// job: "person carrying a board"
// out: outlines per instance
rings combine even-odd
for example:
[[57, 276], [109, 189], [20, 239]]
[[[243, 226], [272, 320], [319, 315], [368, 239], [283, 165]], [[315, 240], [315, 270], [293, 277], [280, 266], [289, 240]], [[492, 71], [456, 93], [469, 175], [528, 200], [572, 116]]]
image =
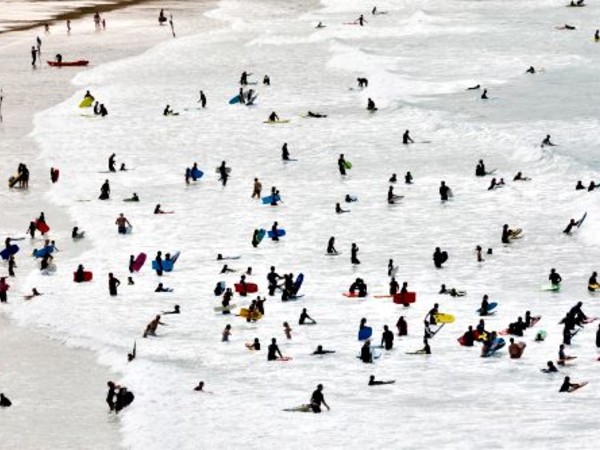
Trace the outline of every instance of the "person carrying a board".
[[277, 360], [277, 355], [279, 355], [279, 358], [283, 358], [283, 356], [277, 344], [276, 338], [272, 338], [271, 343], [268, 347], [267, 358], [268, 361], [273, 361]]
[[324, 405], [329, 411], [330, 409], [329, 405], [326, 402], [323, 393], [323, 384], [318, 384], [317, 388], [312, 394], [310, 401], [310, 407], [314, 413], [321, 413], [321, 405]]
[[559, 393], [563, 393], [566, 392], [568, 393], [573, 391], [585, 385], [584, 383], [571, 383], [570, 381], [570, 377], [566, 376], [559, 390]]
[[116, 166], [115, 168], [116, 163], [115, 158], [116, 158], [116, 154], [114, 153], [109, 157], [108, 164], [108, 168], [110, 172], [116, 172]]
[[271, 229], [271, 239], [274, 241], [279, 241], [279, 234], [278, 223], [279, 222], [275, 221], [272, 226]]

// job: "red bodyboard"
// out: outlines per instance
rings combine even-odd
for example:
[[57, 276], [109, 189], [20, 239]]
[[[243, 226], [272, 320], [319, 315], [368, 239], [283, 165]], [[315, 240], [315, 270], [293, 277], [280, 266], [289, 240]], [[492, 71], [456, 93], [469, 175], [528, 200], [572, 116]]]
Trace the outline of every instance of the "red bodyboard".
[[36, 221], [36, 229], [42, 233], [47, 233], [50, 229], [50, 227], [45, 223]]
[[234, 285], [236, 293], [243, 293], [241, 292], [250, 293], [254, 293], [258, 292], [258, 287], [256, 284], [252, 283], [246, 283], [245, 286], [245, 292], [242, 285], [243, 284], [237, 283]]
[[407, 292], [403, 294], [402, 293], [396, 294], [393, 297], [393, 302], [397, 304], [408, 304], [415, 303], [416, 301], [416, 293], [414, 292]]
[[[87, 282], [92, 281], [93, 277], [93, 273], [89, 271], [84, 271], [83, 274], [83, 282]], [[77, 272], [74, 272], [73, 275], [73, 280], [76, 281]]]

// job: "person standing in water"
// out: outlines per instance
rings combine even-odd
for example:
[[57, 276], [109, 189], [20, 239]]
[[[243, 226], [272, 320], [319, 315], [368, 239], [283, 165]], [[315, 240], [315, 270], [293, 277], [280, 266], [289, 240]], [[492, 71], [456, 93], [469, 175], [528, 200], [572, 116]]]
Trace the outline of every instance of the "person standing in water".
[[344, 157], [344, 154], [340, 154], [339, 158], [338, 159], [338, 168], [341, 175], [345, 176], [346, 174], [346, 161]]
[[353, 265], [357, 265], [361, 263], [360, 262], [357, 257], [357, 256], [359, 249], [356, 243], [352, 243], [351, 250], [351, 262]]
[[110, 296], [117, 296], [117, 289], [120, 284], [121, 284], [119, 280], [115, 277], [114, 277], [113, 273], [109, 273], [108, 278], [109, 292]]
[[326, 402], [323, 393], [323, 385], [319, 384], [316, 389], [313, 393], [310, 400], [310, 407], [314, 413], [321, 413], [321, 405], [323, 405], [329, 410], [331, 409]]
[[115, 223], [118, 227], [118, 233], [121, 234], [125, 234], [127, 233], [127, 229], [132, 227], [132, 226], [128, 220], [124, 215], [123, 213], [120, 213], [119, 217], [117, 218]]
[[218, 171], [220, 175], [219, 181], [221, 181], [223, 186], [226, 186], [228, 178], [229, 178], [229, 168], [226, 167], [226, 162], [222, 161], [221, 165], [219, 166]]
[[207, 100], [207, 99], [202, 89], [199, 92], [199, 98], [198, 103], [200, 103], [202, 108], [206, 108]]

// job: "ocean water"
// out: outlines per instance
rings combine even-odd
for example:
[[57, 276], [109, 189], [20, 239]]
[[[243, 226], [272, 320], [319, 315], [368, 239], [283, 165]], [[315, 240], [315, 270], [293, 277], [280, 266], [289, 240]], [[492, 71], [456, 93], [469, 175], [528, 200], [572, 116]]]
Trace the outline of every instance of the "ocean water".
[[[597, 79], [599, 45], [592, 40], [598, 7], [567, 8], [553, 1], [470, 1], [384, 2], [376, 6], [389, 14], [372, 17], [364, 1], [223, 1], [206, 15], [220, 26], [164, 43], [139, 56], [95, 67], [74, 77], [77, 95], [36, 116], [34, 135], [47, 165], [61, 168], [61, 179], [48, 194], [52, 201], [69, 212], [94, 247], [76, 259], [59, 253], [57, 274], [47, 277], [32, 273], [27, 282], [49, 293], [44, 300], [21, 305], [14, 314], [21, 323], [43, 326], [64, 341], [97, 350], [101, 361], [124, 373], [122, 381], [136, 393], [136, 401], [121, 418], [125, 445], [131, 448], [304, 448], [308, 446], [365, 448], [476, 447], [587, 448], [597, 435], [595, 413], [599, 395], [594, 324], [578, 334], [568, 353], [577, 355], [576, 364], [560, 371], [590, 385], [573, 395], [557, 395], [563, 377], [544, 375], [538, 370], [557, 357], [563, 314], [579, 299], [590, 316], [600, 315], [595, 298], [585, 290], [590, 273], [598, 268], [598, 192], [574, 191], [576, 180], [599, 181]], [[221, 301], [211, 293], [217, 281], [236, 282], [244, 269], [251, 266], [262, 293], [266, 293], [266, 274], [272, 264], [281, 273], [305, 273], [302, 300], [286, 303], [269, 296], [265, 318], [255, 324], [213, 313]], [[455, 340], [480, 319], [475, 312], [484, 293], [499, 304], [498, 312], [486, 321], [489, 329], [502, 330], [527, 310], [543, 316], [536, 329], [549, 331], [546, 342], [534, 343], [535, 329], [527, 332], [524, 358], [514, 361], [505, 354], [482, 360], [477, 349], [461, 348]], [[366, 317], [377, 339], [385, 323], [393, 329], [400, 314], [407, 318], [410, 332], [372, 366], [355, 359], [361, 344], [355, 339], [360, 319]], [[151, 259], [157, 251], [183, 251], [174, 271], [159, 279], [146, 264], [133, 286], [126, 286], [128, 255], [145, 251]], [[434, 303], [457, 318], [431, 341], [433, 355], [426, 357], [405, 354], [422, 347], [422, 320]], [[371, 295], [387, 293], [386, 263], [391, 257], [399, 267], [397, 278], [418, 293], [417, 303], [408, 309]], [[272, 86], [251, 86], [260, 93], [255, 108], [228, 104], [243, 69], [257, 82], [269, 73]], [[323, 383], [331, 411], [321, 415], [285, 413], [282, 409], [306, 403], [317, 383]], [[265, 346], [275, 336], [291, 362], [267, 363], [265, 352], [251, 353], [242, 345], [257, 336]], [[253, 177], [280, 190], [284, 203], [274, 208], [251, 200]], [[278, 244], [266, 240], [255, 250], [250, 243], [254, 228], [269, 228], [276, 220], [288, 233]], [[109, 117], [97, 119], [76, 107], [87, 88], [108, 107]], [[170, 309], [179, 303], [184, 314], [165, 317], [157, 338], [140, 339], [145, 326], [158, 312]], [[396, 193], [406, 197], [395, 206], [385, 203], [389, 176], [412, 171], [414, 185], [397, 184]], [[473, 171], [479, 158], [508, 182], [504, 188], [488, 192], [490, 177], [476, 178]], [[341, 295], [357, 276], [367, 280], [371, 297], [349, 300]], [[564, 288], [557, 294], [540, 291], [552, 266], [563, 275]], [[499, 242], [503, 223], [524, 229], [523, 238], [506, 247]], [[96, 275], [93, 283], [74, 285], [71, 274], [81, 262]], [[186, 187], [182, 174], [195, 161], [206, 174], [202, 180]], [[103, 173], [110, 153], [135, 170], [114, 174]], [[123, 211], [134, 226], [133, 235], [119, 236], [113, 221]], [[229, 264], [240, 272], [221, 276], [217, 253], [242, 256]], [[434, 269], [430, 256], [437, 245], [448, 251], [450, 258], [442, 270]], [[572, 237], [560, 233], [569, 220], [587, 213], [586, 223]], [[123, 282], [118, 298], [108, 297], [106, 275], [112, 271]], [[223, 189], [214, 170], [224, 159], [232, 169], [232, 178]], [[469, 291], [464, 298], [437, 295], [441, 283]], [[347, 178], [339, 176], [336, 160], [341, 152], [354, 164]], [[453, 189], [454, 199], [442, 205], [437, 190], [442, 179]], [[371, 388], [366, 385], [370, 374], [397, 381], [393, 386]], [[100, 186], [108, 177], [113, 192], [110, 202], [97, 201]], [[302, 307], [319, 323], [312, 328], [296, 325]], [[483, 264], [475, 262], [475, 245], [495, 249]], [[338, 351], [326, 359], [309, 355], [318, 344]], [[340, 257], [325, 257], [328, 237], [335, 236]], [[271, 110], [292, 122], [279, 125], [263, 124]], [[280, 148], [285, 141], [297, 162], [281, 163]], [[479, 83], [490, 90], [488, 102], [466, 87]], [[220, 343], [221, 331], [228, 322], [234, 328], [231, 343]], [[361, 266], [350, 265], [350, 245], [359, 245]], [[208, 109], [195, 110], [199, 88], [208, 95]], [[139, 358], [130, 365], [124, 359], [136, 338]], [[175, 290], [167, 295], [152, 292], [159, 280]], [[213, 394], [199, 395], [191, 390], [200, 379]], [[539, 144], [547, 133], [560, 146], [541, 149]], [[327, 119], [302, 119], [307, 110], [327, 113]], [[281, 328], [285, 320], [293, 327], [293, 339], [287, 342]], [[168, 102], [181, 115], [165, 118], [161, 112]], [[369, 89], [354, 90], [358, 76], [369, 78]], [[407, 128], [417, 143], [407, 147], [400, 142]], [[362, 12], [369, 23], [364, 27], [349, 25]], [[532, 178], [530, 182], [511, 182], [517, 170]], [[380, 110], [372, 115], [364, 107], [371, 96]], [[157, 202], [173, 215], [152, 215]], [[142, 198], [139, 204], [122, 202], [134, 192]], [[357, 195], [358, 203], [342, 204], [345, 194]], [[554, 29], [564, 23], [578, 26], [575, 32]], [[352, 212], [336, 216], [336, 201]], [[536, 75], [524, 74], [530, 64], [541, 70]], [[250, 300], [235, 298], [239, 307]], [[328, 27], [314, 29], [319, 20]]]

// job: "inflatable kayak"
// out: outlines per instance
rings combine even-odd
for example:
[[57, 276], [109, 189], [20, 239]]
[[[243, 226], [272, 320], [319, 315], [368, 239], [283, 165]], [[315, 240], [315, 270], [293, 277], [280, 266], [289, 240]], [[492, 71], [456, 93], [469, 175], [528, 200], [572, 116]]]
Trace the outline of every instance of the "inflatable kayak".
[[76, 61], [65, 61], [58, 63], [60, 62], [52, 61], [47, 61], [48, 64], [53, 67], [61, 67], [86, 66], [89, 64], [89, 60], [80, 60]]

